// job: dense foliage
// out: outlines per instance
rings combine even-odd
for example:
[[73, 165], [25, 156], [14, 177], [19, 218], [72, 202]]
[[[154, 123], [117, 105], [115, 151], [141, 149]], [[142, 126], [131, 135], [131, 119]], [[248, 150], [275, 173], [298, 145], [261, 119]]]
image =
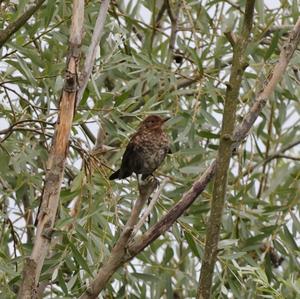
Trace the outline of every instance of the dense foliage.
[[[75, 116], [72, 135], [52, 247], [43, 268], [40, 287], [46, 298], [48, 293], [57, 298], [78, 297], [107, 257], [129, 215], [133, 202], [138, 196], [136, 178], [115, 182], [107, 181], [111, 170], [117, 168], [129, 137], [146, 115], [154, 113], [171, 116], [167, 130], [172, 142], [172, 153], [157, 173], [160, 180], [168, 179], [162, 194], [143, 230], [155, 223], [182, 195], [216, 156], [227, 80], [231, 71], [232, 46], [230, 42], [241, 26], [245, 1], [169, 1], [170, 7], [164, 1], [117, 1], [111, 4], [92, 77]], [[228, 184], [228, 193], [219, 245], [220, 250], [213, 283], [213, 298], [295, 298], [300, 295], [299, 220], [299, 147], [300, 141], [299, 76], [300, 55], [296, 52], [288, 70], [245, 142], [235, 154], [232, 160]], [[13, 299], [20, 281], [24, 258], [30, 254], [34, 240], [34, 225], [42, 190], [48, 152], [51, 144], [64, 75], [72, 10], [71, 1], [48, 1], [0, 50], [0, 123], [1, 127], [0, 162], [0, 295]], [[169, 231], [116, 273], [105, 292], [106, 298], [195, 298], [203, 252], [211, 195], [211, 185]], [[247, 50], [249, 60], [239, 98], [238, 121], [245, 114], [275, 62], [287, 33], [299, 16], [299, 0], [269, 1], [258, 0], [256, 4], [255, 21], [250, 45]], [[1, 1], [0, 24], [2, 29], [25, 11], [30, 0]], [[99, 6], [99, 1], [86, 1], [85, 30], [83, 53], [87, 51]], [[105, 133], [105, 153], [92, 150], [100, 123]]]

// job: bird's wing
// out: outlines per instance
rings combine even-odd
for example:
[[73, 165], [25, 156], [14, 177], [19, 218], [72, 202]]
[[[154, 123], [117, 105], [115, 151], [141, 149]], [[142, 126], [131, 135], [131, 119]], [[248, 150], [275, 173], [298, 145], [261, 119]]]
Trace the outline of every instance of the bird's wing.
[[142, 154], [143, 150], [134, 140], [131, 140], [127, 146], [123, 156], [121, 169], [127, 170], [127, 171], [139, 173], [143, 166], [143, 158]]

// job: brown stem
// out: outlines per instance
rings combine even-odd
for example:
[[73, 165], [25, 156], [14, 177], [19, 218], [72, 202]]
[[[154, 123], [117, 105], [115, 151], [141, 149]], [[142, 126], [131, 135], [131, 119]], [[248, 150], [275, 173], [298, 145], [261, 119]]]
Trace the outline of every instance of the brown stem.
[[[243, 177], [248, 175], [252, 173], [255, 169], [262, 165], [268, 164], [270, 162], [275, 159], [282, 158], [290, 159], [293, 160], [297, 159], [297, 157], [287, 156], [289, 155], [284, 155], [283, 153], [296, 146], [300, 144], [300, 140], [298, 140], [280, 149], [274, 153], [268, 156], [268, 158], [259, 162], [254, 165], [252, 165], [248, 166], [247, 170], [245, 170], [242, 174]], [[236, 183], [236, 180], [235, 180], [233, 184]]]
[[170, 18], [171, 26], [171, 32], [169, 45], [169, 49], [171, 53], [171, 54], [173, 53], [175, 45], [177, 30], [178, 17], [179, 13], [180, 5], [180, 0], [176, 5], [176, 10], [174, 14], [170, 4], [170, 0], [165, 0], [165, 2], [169, 18]]
[[22, 200], [24, 208], [24, 214], [23, 216], [26, 223], [27, 239], [27, 243], [30, 244], [33, 242], [34, 231], [33, 226], [33, 217], [31, 208], [30, 201], [28, 194], [28, 192], [27, 192], [23, 195]]
[[89, 79], [92, 73], [92, 71], [95, 61], [97, 48], [99, 45], [100, 40], [103, 34], [105, 22], [110, 0], [102, 0], [99, 11], [94, 29], [91, 41], [81, 73], [80, 80], [80, 86], [77, 97], [76, 106], [78, 106], [81, 100]]
[[5, 29], [0, 31], [0, 50], [4, 44], [8, 41], [10, 37], [22, 27], [27, 21], [41, 6], [45, 1], [46, 0], [37, 0], [34, 5], [29, 8], [25, 13], [18, 18], [12, 23], [9, 24]]

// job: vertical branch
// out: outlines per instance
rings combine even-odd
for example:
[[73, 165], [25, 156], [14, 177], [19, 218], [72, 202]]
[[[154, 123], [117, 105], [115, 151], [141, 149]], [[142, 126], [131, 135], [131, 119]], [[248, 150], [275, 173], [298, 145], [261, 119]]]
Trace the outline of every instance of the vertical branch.
[[[272, 137], [273, 116], [274, 112], [274, 106], [275, 105], [271, 104], [270, 119], [269, 118], [268, 128], [268, 132], [267, 136], [268, 136], [266, 147], [265, 158], [265, 160], [267, 160], [269, 155], [270, 145]], [[259, 188], [257, 195], [257, 198], [261, 198], [260, 197], [266, 186], [267, 180], [266, 167], [267, 169], [267, 163], [265, 163], [264, 165], [263, 163], [262, 175], [260, 183]]]
[[177, 29], [178, 19], [180, 8], [181, 2], [180, 0], [177, 4], [176, 2], [176, 8], [174, 13], [173, 11], [170, 2], [170, 0], [165, 0], [165, 3], [169, 18], [170, 18], [171, 26], [171, 32], [169, 44], [169, 53], [170, 51], [169, 59], [169, 63], [171, 63], [174, 56], [175, 45], [176, 39]]
[[234, 142], [233, 138], [239, 92], [245, 67], [247, 66], [245, 54], [252, 27], [254, 11], [255, 0], [247, 0], [246, 4], [244, 20], [241, 34], [234, 45], [232, 68], [229, 83], [227, 87], [225, 99], [224, 112], [222, 124], [220, 143], [217, 160], [217, 166], [213, 189], [213, 197], [211, 205], [211, 211], [207, 231], [205, 249], [200, 276], [199, 286], [197, 294], [197, 298], [202, 299], [206, 299], [210, 298], [210, 293], [212, 282], [214, 268], [216, 260], [221, 222], [223, 212], [226, 193], [228, 169], [232, 152], [232, 146]]
[[60, 110], [53, 139], [53, 142], [47, 163], [47, 168], [40, 210], [38, 218], [36, 237], [31, 255], [26, 261], [24, 267], [21, 285], [18, 295], [18, 299], [25, 298], [36, 298], [36, 291], [42, 267], [50, 245], [52, 231], [54, 224], [59, 202], [60, 191], [63, 178], [65, 163], [68, 151], [70, 134], [74, 113], [78, 84], [78, 67], [82, 37], [84, 16], [84, 0], [73, 0], [73, 7], [72, 22], [69, 43], [69, 54], [66, 71], [64, 85], [60, 101]]
[[[80, 79], [80, 87], [77, 94], [76, 106], [78, 106], [83, 95], [89, 79], [91, 75], [96, 56], [96, 50], [101, 38], [103, 34], [104, 26], [109, 5], [110, 0], [105, 0], [101, 2], [98, 14], [90, 45], [86, 57]], [[95, 143], [94, 151], [97, 149], [102, 149], [104, 141], [105, 133], [102, 127], [99, 128], [97, 138], [96, 138], [89, 129], [86, 124], [82, 124], [81, 126], [84, 131], [93, 143]], [[69, 213], [74, 217], [78, 215], [80, 208], [81, 202], [81, 198], [79, 195], [74, 202], [74, 206]]]
[[31, 209], [29, 197], [27, 192], [22, 196], [22, 200], [24, 209], [24, 219], [26, 223], [27, 239], [27, 243], [29, 243], [29, 244], [33, 242], [33, 237], [34, 233], [33, 222], [32, 210]]
[[88, 50], [81, 75], [80, 80], [80, 88], [79, 88], [77, 97], [76, 106], [78, 105], [81, 99], [86, 87], [90, 76], [92, 72], [93, 67], [96, 56], [96, 50], [102, 36], [105, 22], [110, 1], [111, 0], [103, 0], [101, 3], [99, 12], [92, 37], [91, 43]]
[[174, 50], [176, 37], [177, 29], [178, 17], [180, 5], [180, 0], [178, 4], [177, 2], [176, 8], [176, 12], [174, 14], [170, 4], [170, 0], [165, 0], [165, 4], [167, 9], [168, 15], [170, 19], [171, 25], [171, 32], [169, 45], [169, 49], [172, 53]]

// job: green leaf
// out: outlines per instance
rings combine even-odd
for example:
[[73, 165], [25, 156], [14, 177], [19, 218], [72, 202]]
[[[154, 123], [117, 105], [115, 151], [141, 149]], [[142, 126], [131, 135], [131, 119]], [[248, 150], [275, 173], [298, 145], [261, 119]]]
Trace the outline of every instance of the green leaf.
[[273, 37], [271, 41], [271, 43], [266, 53], [264, 58], [266, 62], [269, 58], [274, 52], [278, 47], [278, 43], [280, 36], [280, 32], [278, 31], [276, 32], [275, 32]]
[[132, 273], [131, 275], [143, 281], [156, 282], [160, 281], [159, 280], [159, 278], [154, 275], [145, 273], [140, 273], [134, 272], [136, 273]]
[[75, 246], [72, 242], [73, 241], [69, 241], [69, 245], [71, 249], [73, 254], [76, 261], [86, 272], [92, 276], [92, 274], [88, 265], [86, 261], [82, 256], [78, 250], [77, 250]]
[[45, 11], [45, 20], [44, 18], [45, 27], [48, 27], [53, 17], [55, 11], [56, 5], [56, 0], [48, 0], [48, 1]]
[[292, 234], [290, 232], [286, 225], [284, 225], [283, 228], [283, 232], [280, 234], [283, 241], [285, 241], [285, 245], [286, 245], [292, 250], [299, 250], [297, 245]]
[[200, 254], [197, 246], [194, 240], [192, 235], [186, 231], [184, 234], [187, 242], [188, 242], [189, 246], [193, 253], [193, 254], [199, 258], [200, 258]]

